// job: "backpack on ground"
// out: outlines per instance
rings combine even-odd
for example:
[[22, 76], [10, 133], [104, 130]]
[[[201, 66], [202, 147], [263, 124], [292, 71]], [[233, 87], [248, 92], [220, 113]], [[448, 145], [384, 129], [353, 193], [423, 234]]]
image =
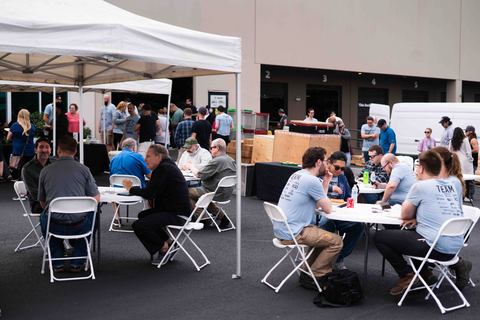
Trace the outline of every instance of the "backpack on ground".
[[323, 291], [316, 296], [313, 302], [319, 307], [331, 306], [334, 307], [347, 307], [352, 303], [361, 300], [363, 297], [363, 292], [357, 273], [347, 269], [342, 270], [337, 270], [326, 274], [320, 284]]

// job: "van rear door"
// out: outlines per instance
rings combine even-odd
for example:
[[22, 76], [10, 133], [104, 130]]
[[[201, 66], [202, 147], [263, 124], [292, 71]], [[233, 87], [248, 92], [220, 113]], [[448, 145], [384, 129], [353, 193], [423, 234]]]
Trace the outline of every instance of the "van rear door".
[[390, 124], [390, 106], [388, 105], [371, 103], [370, 106], [369, 115], [377, 118], [377, 121], [381, 119], [385, 119], [387, 122], [387, 124]]

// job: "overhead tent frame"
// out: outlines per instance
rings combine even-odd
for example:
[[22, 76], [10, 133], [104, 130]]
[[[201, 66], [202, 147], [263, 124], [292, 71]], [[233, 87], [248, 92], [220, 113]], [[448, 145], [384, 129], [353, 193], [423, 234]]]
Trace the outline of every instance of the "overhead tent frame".
[[[105, 93], [118, 92], [142, 93], [163, 94], [168, 95], [168, 111], [170, 104], [171, 98], [172, 80], [168, 79], [154, 79], [152, 80], [144, 80], [115, 83], [104, 84], [88, 86], [83, 87], [83, 93], [94, 92], [105, 94]], [[68, 85], [60, 85], [40, 83], [26, 82], [4, 81], [0, 80], [0, 92], [41, 92], [52, 93], [55, 98], [56, 93], [71, 92], [79, 92], [79, 87]], [[56, 134], [55, 129], [53, 132], [54, 137], [53, 144], [55, 154]], [[83, 153], [81, 153], [79, 158], [81, 163], [83, 163]], [[56, 103], [56, 99], [53, 99], [53, 106], [55, 109]], [[80, 125], [80, 130], [83, 131], [83, 121]], [[102, 112], [105, 112], [105, 106], [102, 106]], [[169, 133], [167, 129], [167, 138], [167, 142], [169, 138]], [[52, 118], [56, 119], [56, 113], [54, 113]], [[104, 128], [105, 126], [105, 116], [103, 116], [104, 122]], [[105, 130], [104, 133], [104, 142], [105, 138]], [[81, 96], [79, 100], [83, 100]], [[55, 120], [53, 125], [56, 125]]]
[[[228, 74], [236, 74], [237, 102], [237, 109], [241, 110], [241, 39], [199, 32], [170, 25], [136, 15], [100, 0], [79, 0], [75, 1], [53, 0], [38, 1], [24, 0], [2, 0], [2, 9], [0, 13], [0, 80], [21, 81], [43, 83], [77, 85], [81, 94], [84, 86], [137, 80], [188, 77], [207, 75]], [[240, 253], [241, 221], [241, 185], [237, 183], [237, 271], [234, 277], [241, 277]], [[237, 143], [237, 181], [241, 181], [241, 146]], [[241, 113], [237, 112], [237, 126], [241, 126]], [[237, 141], [241, 139], [240, 130], [237, 130]], [[80, 117], [83, 113], [83, 106], [80, 102]], [[80, 130], [80, 141], [83, 141], [83, 130]], [[79, 145], [83, 152], [83, 143]]]

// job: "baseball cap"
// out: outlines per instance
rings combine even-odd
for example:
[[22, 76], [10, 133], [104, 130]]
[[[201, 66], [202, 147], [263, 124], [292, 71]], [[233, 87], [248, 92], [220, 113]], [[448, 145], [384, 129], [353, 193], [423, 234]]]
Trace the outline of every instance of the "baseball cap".
[[443, 116], [439, 123], [442, 124], [445, 122], [449, 122], [451, 121], [449, 117], [447, 116]]
[[207, 111], [205, 107], [204, 108], [203, 106], [199, 108], [198, 111], [200, 114], [205, 115]]
[[198, 144], [198, 142], [196, 138], [190, 137], [191, 138], [187, 138], [183, 147], [187, 149], [191, 148], [193, 145]]
[[466, 131], [471, 131], [475, 132], [475, 127], [470, 125], [468, 125], [465, 130]]
[[382, 119], [381, 119], [380, 120], [379, 119], [377, 123], [377, 127], [379, 127], [379, 128], [383, 126], [385, 123], [386, 125], [386, 120]]

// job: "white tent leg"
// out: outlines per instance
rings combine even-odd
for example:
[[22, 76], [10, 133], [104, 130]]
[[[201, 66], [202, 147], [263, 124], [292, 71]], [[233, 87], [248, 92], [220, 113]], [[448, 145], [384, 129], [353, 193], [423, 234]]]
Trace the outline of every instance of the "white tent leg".
[[170, 112], [171, 94], [171, 90], [170, 93], [168, 96], [167, 112], [166, 117], [167, 121], [166, 119], [167, 128], [165, 138], [165, 146], [168, 150], [170, 139], [169, 133], [170, 125]]
[[53, 105], [52, 109], [53, 117], [53, 121], [54, 125], [52, 131], [53, 129], [53, 155], [56, 156], [56, 128], [57, 124], [56, 119], [56, 87], [53, 87]]
[[236, 274], [231, 275], [233, 279], [241, 278], [241, 168], [242, 170], [241, 163], [241, 113], [241, 74], [236, 72], [236, 106], [237, 114], [236, 137], [236, 162], [237, 166], [236, 171], [236, 178], [237, 182], [236, 187], [236, 222], [237, 226], [236, 233], [236, 238], [237, 252], [236, 256], [237, 260]]
[[82, 165], [84, 162], [84, 154], [83, 133], [83, 87], [81, 84], [79, 87], [79, 102], [80, 106], [79, 119], [79, 150], [80, 154], [79, 157], [79, 161]]

